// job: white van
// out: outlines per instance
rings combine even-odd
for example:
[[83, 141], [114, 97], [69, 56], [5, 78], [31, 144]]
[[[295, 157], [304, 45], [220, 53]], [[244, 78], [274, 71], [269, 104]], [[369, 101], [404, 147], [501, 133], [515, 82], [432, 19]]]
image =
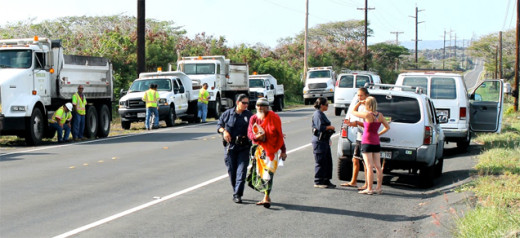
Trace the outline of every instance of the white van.
[[[501, 80], [496, 81], [487, 82], [490, 85], [500, 84], [500, 88], [495, 92], [489, 92], [497, 95], [491, 101], [479, 102], [478, 97], [475, 105], [490, 103], [490, 105], [480, 108], [479, 106], [471, 107], [466, 86], [463, 78], [460, 74], [450, 73], [424, 72], [413, 72], [409, 73], [403, 73], [399, 75], [395, 85], [404, 85], [423, 88], [421, 89], [431, 98], [435, 105], [437, 115], [443, 115], [448, 117], [448, 123], [441, 125], [446, 137], [446, 141], [452, 142], [456, 142], [458, 147], [462, 150], [467, 150], [471, 139], [471, 131], [482, 131], [473, 126], [479, 119], [470, 117], [479, 109], [481, 115], [486, 115], [492, 112], [497, 118], [492, 127], [485, 130], [491, 132], [500, 132], [502, 110], [503, 88]], [[480, 86], [486, 89], [486, 81]]]
[[335, 89], [334, 99], [335, 115], [340, 116], [342, 112], [347, 110], [354, 96], [357, 92], [358, 88], [366, 87], [365, 86], [366, 83], [373, 84], [381, 84], [380, 76], [372, 72], [364, 71], [353, 71], [355, 72], [344, 73], [339, 75], [336, 82]]

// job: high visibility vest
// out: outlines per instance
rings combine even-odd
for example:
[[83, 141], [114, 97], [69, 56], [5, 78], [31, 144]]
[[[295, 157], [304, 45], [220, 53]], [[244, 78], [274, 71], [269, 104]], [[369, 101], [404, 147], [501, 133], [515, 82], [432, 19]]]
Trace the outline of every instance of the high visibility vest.
[[205, 104], [208, 104], [209, 98], [209, 92], [207, 92], [207, 90], [203, 88], [199, 91], [198, 102], [201, 102]]
[[71, 112], [65, 112], [64, 110], [64, 106], [62, 106], [57, 110], [55, 111], [50, 121], [48, 122], [52, 123], [56, 123], [58, 118], [59, 122], [59, 124], [64, 124], [67, 120], [71, 120], [72, 119], [72, 115]]
[[76, 110], [79, 115], [84, 115], [86, 114], [85, 107], [87, 103], [87, 101], [85, 95], [83, 95], [83, 100], [81, 100], [81, 98], [77, 92], [73, 95], [72, 100], [72, 104], [75, 105], [76, 105]]
[[154, 90], [150, 89], [148, 90], [147, 90], [143, 96], [142, 100], [146, 102], [146, 108], [153, 107], [157, 107], [157, 102], [159, 98], [159, 93]]

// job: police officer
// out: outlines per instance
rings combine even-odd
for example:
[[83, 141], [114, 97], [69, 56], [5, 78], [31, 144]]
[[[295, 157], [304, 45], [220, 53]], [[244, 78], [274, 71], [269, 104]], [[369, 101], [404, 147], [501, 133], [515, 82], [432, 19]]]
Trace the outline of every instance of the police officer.
[[335, 129], [324, 113], [324, 112], [328, 110], [328, 103], [327, 98], [321, 97], [316, 100], [314, 105], [315, 111], [312, 118], [312, 133], [313, 131], [312, 139], [313, 151], [315, 158], [315, 172], [314, 187], [319, 188], [334, 188], [337, 186], [330, 182], [332, 175], [332, 160], [330, 144], [330, 138]]
[[245, 183], [246, 174], [249, 161], [249, 152], [251, 145], [251, 143], [247, 136], [249, 121], [252, 114], [248, 109], [249, 100], [248, 96], [244, 94], [240, 94], [237, 98], [236, 107], [226, 110], [219, 119], [217, 126], [218, 132], [222, 134], [225, 148], [225, 163], [227, 167], [231, 185], [233, 188], [233, 201], [236, 203], [242, 203], [242, 199]]

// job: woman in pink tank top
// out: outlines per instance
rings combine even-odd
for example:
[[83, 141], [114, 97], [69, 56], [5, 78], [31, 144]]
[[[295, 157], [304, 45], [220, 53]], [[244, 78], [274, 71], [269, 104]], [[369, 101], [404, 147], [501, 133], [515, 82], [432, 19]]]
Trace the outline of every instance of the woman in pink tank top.
[[[383, 176], [380, 158], [380, 141], [379, 137], [390, 129], [389, 125], [382, 113], [377, 112], [377, 103], [375, 97], [367, 97], [365, 101], [359, 101], [354, 108], [352, 114], [360, 118], [364, 118], [364, 131], [361, 143], [361, 149], [364, 161], [367, 168], [365, 172], [367, 174], [367, 189], [361, 191], [358, 193], [372, 195], [373, 193], [373, 177], [372, 168], [376, 167], [377, 179], [377, 185], [375, 191], [376, 193], [381, 194], [382, 192], [381, 188]], [[361, 104], [365, 104], [366, 112], [359, 112], [358, 109]], [[381, 124], [385, 127], [379, 132]]]

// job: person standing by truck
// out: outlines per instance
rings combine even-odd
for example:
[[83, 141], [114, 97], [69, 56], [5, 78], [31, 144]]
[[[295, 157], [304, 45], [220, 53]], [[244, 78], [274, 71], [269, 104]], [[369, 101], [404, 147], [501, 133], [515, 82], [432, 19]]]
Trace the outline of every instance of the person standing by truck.
[[83, 84], [78, 86], [78, 90], [72, 97], [73, 113], [72, 122], [72, 131], [73, 139], [75, 140], [79, 140], [83, 139], [84, 130], [85, 124], [85, 107], [87, 103], [87, 99], [83, 93], [84, 88]]
[[[146, 130], [157, 129], [158, 127], [159, 116], [158, 107], [157, 101], [159, 100], [159, 94], [156, 90], [158, 86], [154, 84], [150, 84], [149, 89], [144, 94], [142, 100], [146, 102], [146, 113], [145, 126]], [[155, 116], [152, 128], [150, 128], [150, 117], [152, 116], [152, 112]]]
[[315, 158], [315, 168], [314, 187], [319, 188], [334, 188], [337, 186], [330, 182], [332, 175], [332, 160], [330, 144], [330, 139], [335, 131], [335, 127], [331, 125], [331, 123], [324, 113], [328, 108], [329, 105], [327, 99], [323, 97], [319, 97], [314, 104], [315, 111], [312, 118], [312, 132], [313, 134], [312, 139], [313, 151]]
[[50, 127], [51, 127], [57, 130], [58, 136], [58, 142], [60, 143], [68, 140], [71, 128], [70, 122], [72, 118], [72, 104], [70, 103], [66, 103], [66, 104], [62, 106], [55, 111], [50, 121], [49, 122]]
[[242, 203], [242, 199], [244, 188], [247, 169], [249, 162], [249, 153], [251, 145], [251, 142], [248, 137], [248, 131], [249, 121], [252, 115], [252, 114], [248, 109], [249, 99], [246, 94], [241, 94], [237, 96], [236, 107], [226, 110], [221, 116], [217, 124], [217, 131], [223, 135], [223, 142], [225, 149], [225, 163], [227, 167], [231, 185], [233, 188], [233, 201], [236, 203]]
[[198, 117], [202, 119], [202, 123], [205, 123], [206, 121], [208, 107], [209, 99], [209, 92], [207, 91], [208, 87], [208, 83], [204, 83], [202, 88], [199, 92], [198, 99]]

